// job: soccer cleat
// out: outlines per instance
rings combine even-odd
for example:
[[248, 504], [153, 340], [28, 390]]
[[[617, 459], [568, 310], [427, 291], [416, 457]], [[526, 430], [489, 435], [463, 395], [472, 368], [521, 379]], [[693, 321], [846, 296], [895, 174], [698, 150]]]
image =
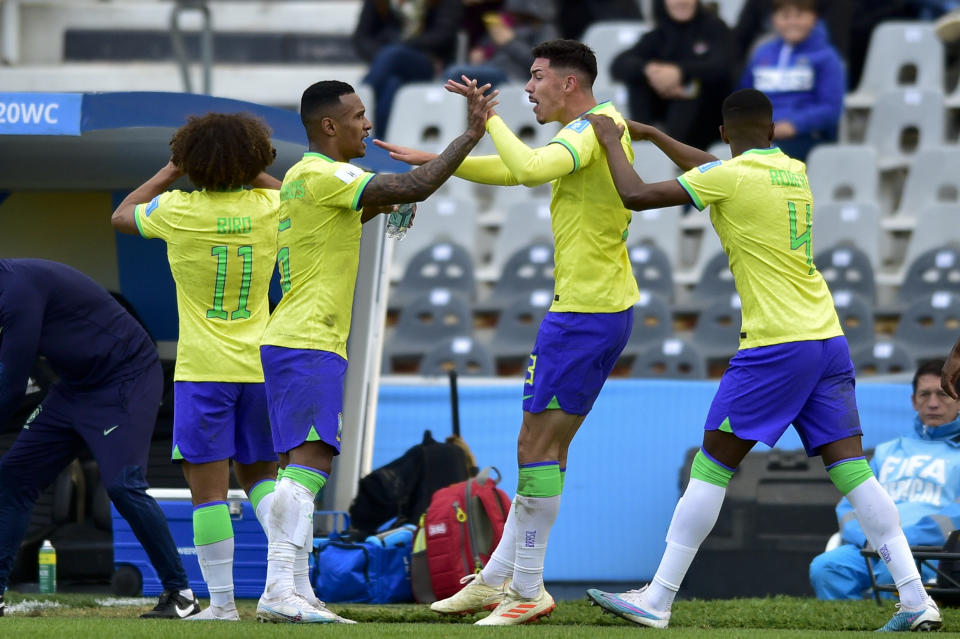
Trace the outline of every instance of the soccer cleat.
[[164, 590], [159, 597], [157, 605], [151, 610], [141, 615], [141, 618], [164, 618], [179, 619], [186, 618], [199, 613], [201, 609], [199, 602], [195, 597], [191, 600], [181, 595], [178, 591], [168, 590]]
[[517, 625], [529, 623], [551, 614], [556, 607], [555, 601], [541, 583], [539, 594], [533, 598], [525, 598], [521, 596], [508, 585], [504, 586], [504, 594], [500, 602], [490, 615], [477, 621], [474, 625], [491, 625], [496, 626]]
[[942, 617], [938, 607], [932, 598], [928, 598], [928, 602], [924, 610], [914, 611], [906, 611], [901, 608], [901, 603], [896, 605], [898, 610], [888, 622], [876, 632], [939, 631], [942, 625]]
[[595, 605], [599, 605], [603, 610], [614, 614], [639, 625], [662, 629], [667, 628], [671, 612], [667, 611], [656, 611], [646, 604], [645, 595], [646, 585], [642, 588], [621, 593], [610, 593], [596, 589], [587, 590], [588, 599]]
[[235, 606], [226, 607], [214, 606], [212, 605], [197, 614], [190, 617], [188, 621], [240, 621], [239, 614]]
[[473, 573], [461, 578], [460, 583], [466, 585], [453, 595], [445, 599], [435, 602], [430, 605], [431, 610], [440, 614], [451, 615], [466, 615], [478, 612], [482, 610], [492, 610], [496, 607], [503, 594], [502, 588], [486, 584], [481, 578], [480, 573]]
[[258, 602], [256, 616], [261, 623], [329, 623], [352, 624], [357, 622], [343, 618], [329, 610], [322, 603], [318, 606], [311, 604], [301, 595], [291, 590], [288, 594], [273, 598], [263, 595]]

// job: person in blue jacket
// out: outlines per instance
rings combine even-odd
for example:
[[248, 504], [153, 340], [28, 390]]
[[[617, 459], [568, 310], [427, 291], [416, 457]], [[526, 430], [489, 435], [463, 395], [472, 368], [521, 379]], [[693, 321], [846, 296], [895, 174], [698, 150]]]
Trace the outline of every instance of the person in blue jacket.
[[773, 0], [772, 21], [776, 37], [756, 49], [741, 78], [740, 88], [756, 88], [766, 94], [773, 104], [775, 125], [774, 140], [784, 153], [803, 162], [815, 144], [837, 141], [839, 121], [842, 115], [845, 86], [845, 72], [842, 60], [829, 41], [825, 27], [817, 21], [816, 0]]
[[[941, 387], [942, 360], [923, 363], [914, 374], [912, 404], [917, 413], [911, 434], [878, 444], [870, 465], [879, 481], [893, 499], [899, 512], [904, 533], [910, 545], [943, 546], [949, 533], [960, 525], [960, 401], [949, 396]], [[810, 566], [810, 580], [816, 596], [821, 599], [860, 599], [866, 595], [872, 583], [860, 550], [868, 543], [848, 500], [844, 497], [836, 507], [843, 544], [815, 557]], [[892, 583], [883, 561], [873, 559], [873, 570], [879, 583]], [[926, 566], [921, 575], [925, 582], [937, 576]]]

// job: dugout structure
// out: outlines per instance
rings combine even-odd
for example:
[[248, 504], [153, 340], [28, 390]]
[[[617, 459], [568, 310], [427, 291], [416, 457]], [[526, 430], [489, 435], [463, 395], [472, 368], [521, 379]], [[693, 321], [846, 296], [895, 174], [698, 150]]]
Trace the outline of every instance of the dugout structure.
[[[127, 193], [154, 174], [169, 158], [170, 135], [191, 116], [210, 112], [249, 113], [263, 118], [271, 128], [278, 158], [267, 171], [280, 178], [302, 155], [308, 144], [298, 113], [252, 103], [192, 94], [139, 92], [121, 93], [0, 93], [0, 257], [39, 257], [67, 263], [86, 273], [108, 289], [124, 295], [156, 341], [162, 358], [174, 358], [177, 330], [175, 287], [166, 262], [164, 242], [117, 234], [110, 225], [110, 213]], [[391, 246], [384, 238], [385, 221], [382, 216], [364, 226], [348, 356], [351, 363], [346, 377], [343, 449], [323, 497], [324, 508], [347, 510], [360, 476], [370, 471], [387, 286], [385, 267], [389, 262]], [[408, 168], [371, 144], [366, 157], [355, 162], [369, 171], [402, 172]], [[270, 298], [277, 301], [281, 295], [275, 276]], [[192, 187], [185, 177], [173, 186], [187, 191]], [[297, 95], [302, 87], [291, 87]]]

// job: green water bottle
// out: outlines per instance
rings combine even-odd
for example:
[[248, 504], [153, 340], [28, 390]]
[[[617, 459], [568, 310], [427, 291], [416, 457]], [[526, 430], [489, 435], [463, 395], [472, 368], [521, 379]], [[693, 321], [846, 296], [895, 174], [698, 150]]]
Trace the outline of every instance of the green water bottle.
[[44, 540], [38, 552], [38, 571], [39, 593], [56, 593], [56, 552], [50, 540]]

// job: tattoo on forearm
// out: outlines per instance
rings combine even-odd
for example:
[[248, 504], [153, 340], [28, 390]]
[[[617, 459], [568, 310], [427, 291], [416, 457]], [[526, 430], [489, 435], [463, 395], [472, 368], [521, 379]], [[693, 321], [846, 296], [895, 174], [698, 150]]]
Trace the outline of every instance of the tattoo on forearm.
[[368, 184], [363, 193], [362, 202], [364, 206], [390, 204], [396, 203], [400, 197], [404, 201], [420, 201], [425, 199], [440, 187], [453, 173], [475, 146], [477, 141], [470, 138], [466, 133], [451, 142], [439, 156], [405, 174], [378, 174]]

